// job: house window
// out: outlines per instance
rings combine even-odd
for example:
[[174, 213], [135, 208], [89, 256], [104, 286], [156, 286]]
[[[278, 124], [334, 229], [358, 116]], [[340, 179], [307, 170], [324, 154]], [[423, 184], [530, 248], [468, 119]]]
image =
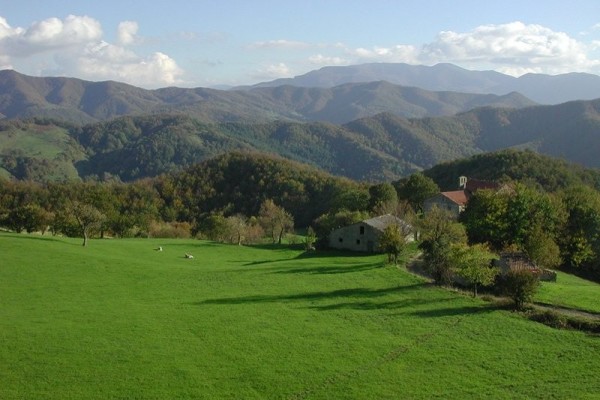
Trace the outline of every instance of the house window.
[[339, 242], [342, 243], [343, 242], [343, 238], [341, 237], [339, 237]]
[[364, 235], [365, 231], [365, 230], [364, 226], [360, 226], [360, 235]]
[[360, 245], [360, 241], [361, 243], [360, 239], [357, 239], [356, 242], [357, 245]]

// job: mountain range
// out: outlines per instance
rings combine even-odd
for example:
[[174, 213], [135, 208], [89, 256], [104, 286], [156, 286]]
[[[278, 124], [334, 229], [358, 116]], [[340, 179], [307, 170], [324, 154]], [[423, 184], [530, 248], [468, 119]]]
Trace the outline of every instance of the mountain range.
[[[505, 95], [463, 93], [455, 91], [433, 91], [390, 83], [385, 80], [343, 83], [333, 87], [259, 86], [234, 90], [168, 88], [148, 90], [117, 82], [92, 82], [69, 78], [36, 78], [9, 71], [0, 71], [0, 168], [0, 176], [46, 181], [90, 178], [132, 180], [171, 172], [230, 151], [271, 153], [318, 167], [333, 174], [361, 181], [390, 181], [446, 161], [505, 148], [529, 149], [595, 168], [600, 167], [600, 100], [579, 100], [553, 105], [538, 105], [515, 91]], [[392, 64], [371, 64], [346, 68], [346, 79], [356, 79], [357, 70], [366, 78], [376, 76], [372, 68], [390, 71], [399, 66], [427, 81], [467, 87], [492, 87], [496, 81], [510, 82], [512, 78], [493, 72], [467, 71], [451, 65], [420, 67]], [[600, 77], [573, 74], [553, 77], [557, 82], [582, 77], [593, 80]], [[446, 74], [431, 75], [434, 70], [453, 72]], [[324, 77], [320, 69], [312, 75]]]
[[512, 92], [517, 92], [540, 104], [556, 104], [576, 100], [589, 100], [600, 98], [600, 76], [586, 73], [572, 73], [553, 75], [531, 73], [516, 77], [493, 71], [474, 71], [465, 69], [452, 64], [443, 63], [432, 66], [412, 65], [401, 63], [372, 63], [347, 66], [329, 66], [292, 78], [278, 79], [273, 81], [260, 83], [251, 87], [275, 87], [283, 85], [328, 88], [348, 83], [379, 81], [383, 80], [397, 85], [418, 87], [430, 91], [449, 91], [471, 93], [505, 95]]
[[204, 88], [180, 88], [172, 87], [154, 90], [147, 90], [114, 81], [93, 82], [70, 78], [26, 76], [11, 70], [0, 71], [0, 117], [10, 118], [47, 117], [79, 123], [85, 123], [111, 119], [119, 116], [179, 113], [201, 119], [206, 122], [259, 122], [282, 120], [302, 122], [315, 121], [342, 123], [384, 112], [389, 112], [402, 117], [412, 118], [449, 115], [483, 106], [508, 107], [520, 108], [536, 103], [515, 92], [502, 95], [449, 92], [434, 92], [414, 87], [405, 87], [382, 81], [343, 84], [329, 88], [311, 88], [290, 86], [260, 87], [244, 90], [220, 90]]

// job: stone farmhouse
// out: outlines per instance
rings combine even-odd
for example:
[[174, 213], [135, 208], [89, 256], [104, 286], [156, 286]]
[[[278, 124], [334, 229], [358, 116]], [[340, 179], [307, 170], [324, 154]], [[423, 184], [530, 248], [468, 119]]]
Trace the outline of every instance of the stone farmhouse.
[[390, 214], [386, 214], [333, 230], [329, 235], [329, 248], [348, 250], [360, 252], [378, 252], [379, 237], [388, 226], [394, 224], [400, 227], [405, 236], [407, 241], [413, 241], [412, 226], [403, 220]]
[[503, 187], [500, 184], [493, 182], [474, 179], [469, 179], [462, 175], [459, 179], [459, 190], [442, 192], [434, 196], [429, 198], [424, 201], [424, 211], [427, 212], [435, 206], [441, 209], [449, 211], [457, 217], [465, 208], [472, 194], [478, 190], [485, 189], [499, 190]]
[[522, 252], [501, 252], [499, 260], [494, 261], [495, 266], [499, 267], [501, 274], [505, 274], [511, 270], [529, 270], [537, 274], [540, 280], [545, 281], [556, 281], [557, 275], [555, 271], [538, 267], [532, 260], [528, 258], [526, 254]]

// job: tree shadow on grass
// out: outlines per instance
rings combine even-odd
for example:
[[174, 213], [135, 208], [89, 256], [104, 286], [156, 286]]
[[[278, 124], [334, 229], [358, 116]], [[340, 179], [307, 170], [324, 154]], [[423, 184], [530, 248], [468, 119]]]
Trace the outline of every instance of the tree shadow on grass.
[[250, 296], [209, 299], [191, 304], [199, 306], [208, 305], [236, 305], [258, 303], [289, 302], [302, 301], [323, 301], [339, 299], [344, 301], [337, 304], [320, 306], [310, 306], [310, 308], [326, 311], [344, 308], [354, 308], [364, 310], [382, 308], [404, 307], [409, 306], [413, 303], [427, 303], [433, 301], [441, 301], [446, 299], [423, 300], [419, 299], [407, 299], [391, 302], [376, 302], [377, 298], [391, 294], [398, 293], [406, 294], [412, 291], [417, 291], [429, 285], [428, 282], [404, 286], [398, 286], [380, 289], [357, 288], [315, 292], [311, 292], [292, 294], [270, 295], [256, 295]]
[[[364, 258], [369, 255], [362, 253], [356, 253], [333, 251], [319, 251], [317, 252], [303, 252], [296, 256], [273, 260], [263, 260], [248, 262], [243, 265], [247, 266], [258, 265], [271, 263], [302, 260], [309, 259], [318, 259], [341, 258], [349, 260], [358, 259]], [[377, 265], [381, 265], [378, 262]], [[282, 273], [285, 271], [281, 271]]]
[[313, 306], [309, 308], [323, 311], [338, 310], [342, 309], [365, 310], [396, 309], [409, 308], [445, 301], [452, 300], [452, 298], [435, 298], [431, 299], [417, 298], [411, 298], [409, 299], [405, 299], [387, 302], [370, 301], [354, 302], [348, 302], [319, 306]]
[[365, 263], [356, 265], [322, 266], [296, 267], [280, 269], [272, 273], [276, 274], [336, 274], [360, 272], [384, 267], [383, 263]]
[[484, 304], [485, 305], [473, 306], [454, 307], [438, 308], [432, 309], [430, 310], [416, 311], [410, 314], [426, 318], [444, 317], [451, 316], [457, 316], [471, 314], [478, 314], [487, 313], [503, 309], [501, 306], [496, 305]]

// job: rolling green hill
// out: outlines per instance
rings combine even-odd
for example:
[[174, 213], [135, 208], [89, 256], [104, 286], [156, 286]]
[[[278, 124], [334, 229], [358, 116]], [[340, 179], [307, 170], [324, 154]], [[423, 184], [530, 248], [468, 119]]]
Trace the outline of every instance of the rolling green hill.
[[[78, 239], [0, 233], [2, 264], [0, 271], [0, 340], [0, 399], [112, 398], [285, 399], [429, 399], [433, 398], [556, 399], [593, 398], [600, 392], [598, 355], [600, 348], [599, 338], [576, 331], [554, 329], [468, 296], [434, 286], [400, 268], [383, 265], [383, 256], [351, 256], [333, 252], [307, 254], [291, 248], [230, 246], [195, 240], [135, 239], [94, 240], [85, 249]], [[195, 259], [184, 259], [183, 253], [193, 254]], [[163, 245], [164, 252], [152, 250]]]

